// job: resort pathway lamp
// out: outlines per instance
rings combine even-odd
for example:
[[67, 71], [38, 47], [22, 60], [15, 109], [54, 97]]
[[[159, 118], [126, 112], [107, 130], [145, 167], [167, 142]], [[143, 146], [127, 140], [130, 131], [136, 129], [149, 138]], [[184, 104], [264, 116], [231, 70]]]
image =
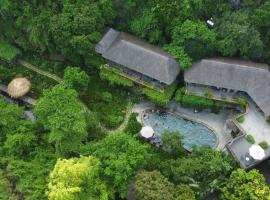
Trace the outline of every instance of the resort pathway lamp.
[[264, 149], [263, 149], [258, 145], [253, 145], [249, 148], [249, 152], [250, 156], [256, 160], [261, 160], [265, 157], [265, 153]]
[[13, 98], [18, 98], [23, 96], [29, 92], [31, 85], [30, 81], [25, 78], [21, 78], [16, 78], [12, 80], [9, 84], [7, 88], [7, 93]]
[[140, 135], [144, 138], [148, 139], [152, 137], [153, 137], [154, 133], [154, 131], [152, 127], [148, 126], [144, 126], [144, 128], [143, 126], [140, 132]]

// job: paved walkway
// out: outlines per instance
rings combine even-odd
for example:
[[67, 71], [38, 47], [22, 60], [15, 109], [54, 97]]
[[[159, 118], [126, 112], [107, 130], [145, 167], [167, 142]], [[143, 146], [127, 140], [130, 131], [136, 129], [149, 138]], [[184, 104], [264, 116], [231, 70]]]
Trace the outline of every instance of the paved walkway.
[[[224, 149], [226, 144], [232, 139], [229, 131], [226, 126], [226, 120], [230, 117], [230, 113], [226, 111], [223, 111], [218, 114], [216, 114], [206, 111], [201, 112], [197, 113], [194, 113], [193, 109], [188, 109], [181, 107], [179, 103], [171, 102], [169, 105], [169, 111], [173, 112], [179, 115], [181, 115], [199, 122], [201, 122], [212, 128], [215, 132], [218, 139], [218, 144], [217, 149]], [[153, 103], [149, 102], [141, 102], [143, 103], [136, 104], [133, 109], [133, 112], [135, 112], [139, 113], [138, 120], [141, 121], [141, 117], [142, 111], [149, 109], [153, 109], [155, 107]]]

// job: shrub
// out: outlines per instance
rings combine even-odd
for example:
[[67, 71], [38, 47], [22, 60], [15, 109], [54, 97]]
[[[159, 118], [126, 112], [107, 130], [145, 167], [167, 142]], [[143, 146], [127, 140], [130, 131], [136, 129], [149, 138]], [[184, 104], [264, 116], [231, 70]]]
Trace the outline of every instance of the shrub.
[[240, 116], [236, 118], [238, 119], [236, 119], [239, 123], [243, 123], [245, 120], [245, 116], [243, 115]]
[[267, 123], [270, 124], [270, 118], [269, 116], [266, 120]]
[[254, 144], [255, 142], [255, 140], [253, 136], [249, 134], [246, 136], [246, 139], [249, 143]]
[[143, 89], [142, 93], [146, 95], [149, 99], [158, 105], [164, 107], [170, 102], [172, 96], [173, 96], [175, 89], [176, 91], [177, 84], [176, 82], [171, 85], [170, 85], [165, 88], [163, 93], [161, 92], [159, 92], [149, 88], [143, 88]]
[[112, 85], [120, 85], [130, 87], [134, 86], [133, 85], [133, 81], [132, 81], [127, 78], [121, 76], [113, 72], [106, 69], [102, 66], [100, 67], [100, 71], [99, 73], [100, 77], [102, 80], [106, 80]]
[[89, 77], [86, 72], [82, 71], [80, 68], [76, 67], [67, 67], [64, 71], [64, 84], [68, 86], [70, 88], [77, 90], [77, 91], [84, 90], [87, 88], [89, 81]]
[[267, 149], [268, 147], [268, 143], [265, 141], [263, 141], [259, 143], [259, 146], [264, 149]]
[[111, 93], [109, 92], [102, 92], [101, 95], [102, 100], [108, 103], [112, 101], [113, 98]]
[[243, 97], [238, 97], [237, 102], [238, 100], [239, 105], [243, 108], [246, 106], [247, 102], [247, 100]]
[[4, 60], [5, 61], [10, 62], [16, 58], [19, 54], [20, 53], [18, 49], [12, 46], [6, 42], [1, 40], [0, 41], [0, 59]]
[[213, 97], [213, 94], [211, 92], [211, 90], [210, 92], [207, 88], [204, 92], [204, 95], [209, 98]]
[[138, 122], [136, 117], [137, 117], [138, 114], [136, 113], [132, 113], [130, 117], [127, 125], [124, 131], [124, 132], [129, 133], [133, 135], [138, 134], [142, 127], [142, 124]]

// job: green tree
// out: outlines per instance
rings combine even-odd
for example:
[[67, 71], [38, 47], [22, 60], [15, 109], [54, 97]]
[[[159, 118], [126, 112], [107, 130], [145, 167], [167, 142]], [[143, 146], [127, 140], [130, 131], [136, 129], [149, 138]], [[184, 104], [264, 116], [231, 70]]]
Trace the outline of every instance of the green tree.
[[35, 124], [30, 121], [25, 121], [19, 125], [18, 126], [15, 130], [11, 132], [7, 135], [6, 140], [4, 144], [4, 148], [6, 149], [8, 154], [11, 156], [11, 155], [15, 157], [29, 159], [31, 154], [33, 155], [33, 154], [36, 150], [36, 148], [40, 145], [40, 141], [38, 135], [38, 134], [35, 129]]
[[260, 174], [258, 170], [254, 169], [248, 172], [242, 169], [238, 169], [234, 171], [233, 171], [229, 179], [226, 183], [226, 185], [220, 190], [222, 191], [221, 198], [223, 200], [236, 200], [243, 199], [266, 200], [270, 199], [270, 191], [269, 187], [265, 184], [265, 179], [262, 174]]
[[100, 31], [103, 27], [105, 23], [105, 20], [100, 9], [98, 4], [92, 1], [88, 0], [86, 1], [78, 0], [76, 1], [63, 1], [62, 9], [58, 13], [51, 17], [50, 26], [50, 32], [58, 50], [67, 57], [76, 60], [78, 56], [82, 55], [83, 56], [94, 52], [94, 48], [101, 36]]
[[146, 172], [148, 171], [143, 171], [138, 174], [137, 174], [134, 185], [136, 199], [141, 200], [195, 200], [195, 196], [193, 191], [191, 190], [189, 186], [185, 185], [180, 185], [176, 186], [172, 183], [158, 171]]
[[164, 43], [162, 28], [158, 19], [151, 9], [146, 9], [148, 8], [144, 9], [140, 15], [131, 22], [131, 30], [138, 36], [142, 38], [146, 39], [151, 43]]
[[6, 103], [0, 96], [0, 120], [0, 128], [1, 136], [0, 141], [5, 139], [5, 135], [15, 130], [16, 128], [19, 124], [20, 119], [22, 118], [23, 110], [16, 105], [8, 103]]
[[185, 70], [189, 69], [192, 65], [192, 60], [190, 56], [186, 53], [183, 47], [175, 45], [171, 43], [171, 44], [166, 45], [164, 46], [164, 50], [168, 52], [168, 53], [172, 55], [172, 57], [176, 59], [177, 60], [179, 64], [181, 69], [184, 70]]
[[162, 150], [166, 152], [170, 157], [174, 158], [178, 158], [186, 154], [186, 150], [184, 149], [182, 141], [183, 137], [177, 132], [166, 132], [162, 134], [161, 138], [164, 143]]
[[70, 88], [74, 89], [78, 91], [86, 90], [89, 83], [89, 77], [86, 72], [82, 71], [80, 68], [76, 67], [67, 67], [64, 72], [64, 84]]
[[222, 55], [228, 56], [232, 56], [239, 55], [246, 58], [257, 59], [261, 57], [263, 52], [263, 47], [264, 47], [260, 34], [256, 28], [250, 23], [249, 12], [240, 11], [230, 12], [226, 12], [221, 18], [217, 20], [216, 27], [217, 32], [219, 41], [218, 42], [218, 48]]
[[90, 154], [100, 159], [102, 168], [104, 169], [103, 173], [106, 178], [113, 189], [120, 194], [121, 197], [124, 198], [127, 192], [128, 187], [137, 170], [143, 168], [147, 163], [151, 155], [150, 150], [150, 145], [142, 144], [131, 136], [123, 133], [115, 133], [109, 135], [104, 139], [94, 143], [90, 143], [84, 150], [84, 154]]
[[78, 200], [82, 199], [87, 200], [98, 200], [96, 199], [104, 200], [108, 200], [110, 195], [106, 185], [101, 181], [100, 177], [100, 173], [101, 169], [99, 160], [95, 157], [89, 156], [90, 157], [85, 157], [66, 159], [59, 159], [56, 163], [53, 170], [50, 175], [49, 179], [47, 196], [49, 200]]
[[86, 137], [87, 133], [86, 130], [87, 126], [85, 113], [83, 104], [78, 100], [76, 91], [68, 88], [64, 85], [60, 84], [49, 90], [46, 90], [43, 95], [39, 100], [34, 110], [35, 115], [36, 114], [38, 121], [42, 123], [45, 129], [47, 129], [51, 131], [49, 136], [50, 142], [55, 143], [56, 151], [61, 154], [76, 149], [82, 140]]
[[172, 160], [164, 160], [159, 167], [159, 168], [162, 173], [176, 184], [182, 184], [180, 183], [191, 184], [198, 192], [198, 197], [202, 197], [218, 188], [226, 181], [228, 177], [235, 167], [235, 163], [231, 157], [226, 155], [220, 151], [214, 150], [208, 147], [194, 149], [189, 157], [185, 157], [180, 159]]
[[215, 31], [213, 29], [209, 29], [204, 22], [199, 21], [195, 21], [187, 20], [185, 22], [181, 24], [181, 23], [176, 24], [174, 28], [172, 30], [172, 42], [174, 46], [179, 46], [177, 45], [184, 47], [185, 52], [192, 58], [196, 60], [204, 57], [213, 55], [214, 51], [215, 51], [216, 35]]

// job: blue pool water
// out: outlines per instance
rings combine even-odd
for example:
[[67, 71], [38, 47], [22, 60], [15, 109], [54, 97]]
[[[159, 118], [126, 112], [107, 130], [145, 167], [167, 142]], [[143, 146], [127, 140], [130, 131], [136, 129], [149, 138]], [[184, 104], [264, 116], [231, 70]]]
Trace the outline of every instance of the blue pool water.
[[146, 114], [149, 115], [149, 119], [143, 119], [144, 124], [152, 127], [157, 135], [159, 135], [159, 136], [167, 130], [168, 131], [176, 131], [180, 133], [183, 137], [183, 144], [185, 149], [190, 150], [194, 145], [199, 146], [208, 145], [212, 147], [215, 147], [217, 140], [217, 139], [214, 133], [207, 127], [199, 123], [177, 117], [171, 114], [165, 112], [160, 115], [159, 114], [155, 112], [151, 112], [147, 111]]

